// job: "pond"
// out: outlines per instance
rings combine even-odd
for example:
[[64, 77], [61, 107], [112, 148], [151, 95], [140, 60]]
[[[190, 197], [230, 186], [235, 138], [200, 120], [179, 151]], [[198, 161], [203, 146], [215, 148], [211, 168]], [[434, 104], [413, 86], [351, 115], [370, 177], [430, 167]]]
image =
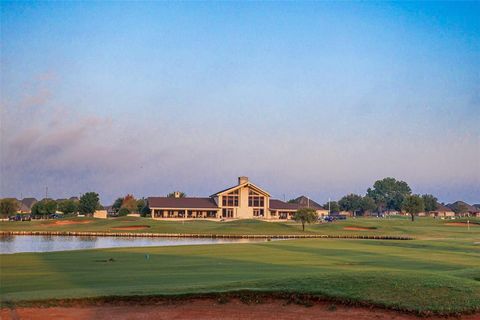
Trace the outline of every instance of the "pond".
[[185, 238], [153, 238], [131, 237], [117, 237], [77, 236], [37, 236], [15, 235], [13, 236], [0, 236], [0, 254], [9, 254], [25, 252], [45, 252], [75, 250], [105, 248], [128, 247], [168, 246], [191, 245], [221, 244], [228, 243], [247, 243], [268, 241], [265, 239], [239, 239]]

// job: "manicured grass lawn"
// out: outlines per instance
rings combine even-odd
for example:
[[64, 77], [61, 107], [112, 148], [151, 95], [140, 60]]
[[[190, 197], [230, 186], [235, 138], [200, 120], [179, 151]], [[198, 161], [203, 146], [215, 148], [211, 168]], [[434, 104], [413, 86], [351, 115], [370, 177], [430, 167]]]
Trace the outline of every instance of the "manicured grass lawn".
[[[241, 220], [226, 222], [200, 221], [160, 221], [147, 218], [124, 217], [113, 219], [102, 219], [84, 218], [62, 219], [81, 222], [77, 224], [55, 225], [53, 220], [22, 222], [0, 222], [0, 230], [7, 231], [77, 231], [110, 232], [157, 233], [224, 234], [240, 235], [245, 234], [265, 234], [269, 235], [288, 234], [311, 234], [344, 235], [408, 235], [418, 238], [438, 238], [451, 237], [455, 238], [470, 237], [476, 231], [480, 234], [480, 224], [476, 225], [472, 224], [471, 228], [446, 225], [451, 221], [429, 218], [419, 218], [413, 223], [406, 217], [396, 217], [384, 219], [374, 218], [364, 218], [350, 219], [333, 223], [306, 225], [306, 231], [302, 232], [301, 224], [293, 222], [266, 222], [254, 220]], [[140, 230], [120, 230], [114, 228], [126, 226], [148, 226]], [[375, 228], [363, 231], [355, 230], [344, 230], [345, 227], [356, 227]], [[480, 223], [480, 219], [470, 219], [474, 222]]]
[[[315, 239], [276, 241], [253, 244], [230, 244], [197, 246], [124, 248], [45, 253], [26, 253], [0, 256], [0, 295], [2, 302], [107, 296], [158, 295], [190, 294], [244, 290], [306, 293], [353, 302], [366, 303], [397, 309], [419, 312], [431, 312], [443, 314], [470, 311], [480, 311], [480, 244], [480, 227], [474, 226], [470, 228], [444, 225], [444, 221], [423, 218], [413, 223], [405, 219], [358, 219], [332, 224], [308, 226], [308, 232], [342, 234], [344, 226], [378, 227], [373, 231], [356, 231], [351, 234], [368, 233], [413, 235], [419, 240], [401, 241]], [[69, 230], [73, 227], [86, 231], [108, 230], [110, 223], [133, 225], [151, 223], [150, 232], [220, 233], [298, 233], [301, 227], [296, 224], [281, 224], [246, 221], [226, 223], [202, 222], [185, 223], [148, 221], [144, 219], [125, 221], [120, 219], [113, 221], [100, 220], [90, 224], [62, 226]], [[2, 230], [7, 226], [27, 225], [34, 230], [44, 230], [39, 222], [2, 223]]]

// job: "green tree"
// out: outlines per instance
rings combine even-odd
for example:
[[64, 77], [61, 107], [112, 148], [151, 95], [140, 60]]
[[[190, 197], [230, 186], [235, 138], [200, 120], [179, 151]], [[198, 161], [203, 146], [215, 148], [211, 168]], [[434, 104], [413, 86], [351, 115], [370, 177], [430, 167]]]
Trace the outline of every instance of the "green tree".
[[118, 212], [120, 209], [122, 205], [123, 199], [123, 198], [119, 197], [121, 198], [117, 198], [114, 203], [113, 202], [112, 209], [116, 212]]
[[142, 209], [141, 208], [140, 215], [143, 217], [145, 217], [149, 215], [150, 213], [151, 215], [151, 211], [149, 207], [147, 201], [145, 205]]
[[424, 201], [422, 197], [418, 195], [409, 195], [404, 198], [402, 209], [411, 215], [412, 222], [413, 220], [414, 222], [414, 217], [419, 213], [424, 211], [425, 210], [425, 206]]
[[125, 207], [122, 207], [118, 212], [118, 216], [125, 216], [131, 213], [129, 209]]
[[358, 195], [354, 194], [350, 194], [343, 197], [339, 200], [338, 205], [339, 205], [341, 210], [346, 211], [350, 211], [354, 213], [357, 211], [361, 210], [361, 207], [362, 197]]
[[182, 198], [186, 197], [186, 193], [179, 191], [174, 191], [170, 193], [166, 196], [172, 198], [179, 197], [177, 198]]
[[65, 214], [70, 214], [74, 213], [78, 211], [78, 206], [76, 201], [68, 199], [69, 200], [65, 200], [58, 202], [58, 211], [59, 211]]
[[379, 209], [394, 210], [401, 211], [403, 200], [404, 202], [405, 197], [411, 194], [411, 190], [407, 183], [403, 181], [398, 181], [394, 178], [389, 177], [381, 180], [378, 180], [374, 183], [373, 188], [368, 188], [367, 192], [367, 196], [373, 198]]
[[428, 212], [434, 211], [437, 210], [438, 206], [438, 199], [432, 195], [430, 194], [424, 194], [422, 196], [425, 206], [425, 211]]
[[138, 199], [136, 202], [136, 212], [141, 213], [142, 209], [146, 206], [146, 200], [142, 198], [143, 199]]
[[147, 200], [143, 198], [137, 200], [137, 212], [143, 217], [144, 217], [150, 213], [150, 209], [148, 206]]
[[361, 209], [363, 214], [365, 214], [365, 212], [371, 212], [378, 208], [373, 198], [369, 197], [370, 196], [366, 196], [362, 198], [361, 203]]
[[9, 198], [5, 198], [0, 200], [0, 216], [3, 218], [7, 217], [14, 214], [18, 211], [19, 207], [19, 205], [16, 199]]
[[45, 216], [56, 213], [57, 207], [57, 203], [55, 200], [49, 199], [41, 199], [43, 200], [37, 202], [32, 206], [31, 210], [31, 214], [37, 216]]
[[100, 206], [99, 200], [99, 196], [97, 193], [93, 192], [87, 192], [81, 196], [78, 207], [78, 211], [82, 214], [87, 215], [93, 215], [93, 214]]
[[330, 207], [330, 212], [338, 212], [340, 211], [340, 207], [338, 203], [339, 202], [333, 201], [329, 201], [323, 205], [323, 209], [324, 208], [328, 210]]
[[302, 223], [302, 230], [305, 231], [305, 223], [312, 223], [318, 220], [318, 215], [315, 209], [311, 208], [302, 208], [298, 210], [297, 210], [293, 217], [294, 220]]

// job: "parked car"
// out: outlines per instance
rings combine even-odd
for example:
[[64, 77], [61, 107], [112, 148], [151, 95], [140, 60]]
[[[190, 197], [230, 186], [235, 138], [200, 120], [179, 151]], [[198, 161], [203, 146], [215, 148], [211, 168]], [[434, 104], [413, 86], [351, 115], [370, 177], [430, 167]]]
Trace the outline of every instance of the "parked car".
[[346, 220], [347, 218], [346, 216], [340, 215], [329, 215], [331, 216], [327, 216], [322, 219], [327, 222], [331, 222], [339, 220]]
[[31, 216], [29, 215], [24, 215], [16, 214], [18, 215], [9, 216], [8, 220], [11, 221], [29, 221], [31, 220]]
[[332, 216], [326, 216], [325, 218], [324, 216], [324, 221], [328, 222], [332, 222], [336, 219]]

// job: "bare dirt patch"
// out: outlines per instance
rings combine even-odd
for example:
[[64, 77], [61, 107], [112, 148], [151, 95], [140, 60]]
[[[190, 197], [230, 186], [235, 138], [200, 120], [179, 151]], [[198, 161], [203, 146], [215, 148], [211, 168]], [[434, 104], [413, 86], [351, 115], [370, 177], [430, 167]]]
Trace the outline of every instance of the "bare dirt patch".
[[136, 226], [128, 226], [112, 227], [112, 229], [119, 230], [138, 230], [147, 229], [151, 227], [147, 225], [138, 225]]
[[359, 227], [344, 227], [343, 230], [356, 231], [372, 231], [377, 229], [375, 228]]
[[89, 220], [82, 220], [78, 221], [72, 220], [59, 220], [57, 221], [50, 222], [46, 225], [57, 225], [55, 226], [62, 225], [68, 225], [83, 224], [87, 224], [93, 222]]
[[[249, 319], [282, 320], [315, 319], [341, 320], [346, 319], [368, 320], [372, 319], [381, 320], [393, 319], [398, 320], [419, 320], [417, 316], [377, 308], [355, 307], [335, 304], [331, 302], [318, 302], [308, 307], [292, 303], [288, 303], [284, 300], [276, 299], [271, 299], [257, 303], [245, 303], [237, 299], [223, 301], [213, 299], [191, 299], [173, 302], [161, 301], [149, 304], [109, 304], [62, 307], [49, 307], [39, 308], [31, 307], [5, 308], [0, 311], [0, 319], [30, 319], [34, 320], [47, 319], [81, 320], [90, 319], [216, 319], [220, 320], [229, 319]], [[455, 317], [422, 317], [426, 320], [455, 319], [470, 320], [479, 319], [480, 314]]]

